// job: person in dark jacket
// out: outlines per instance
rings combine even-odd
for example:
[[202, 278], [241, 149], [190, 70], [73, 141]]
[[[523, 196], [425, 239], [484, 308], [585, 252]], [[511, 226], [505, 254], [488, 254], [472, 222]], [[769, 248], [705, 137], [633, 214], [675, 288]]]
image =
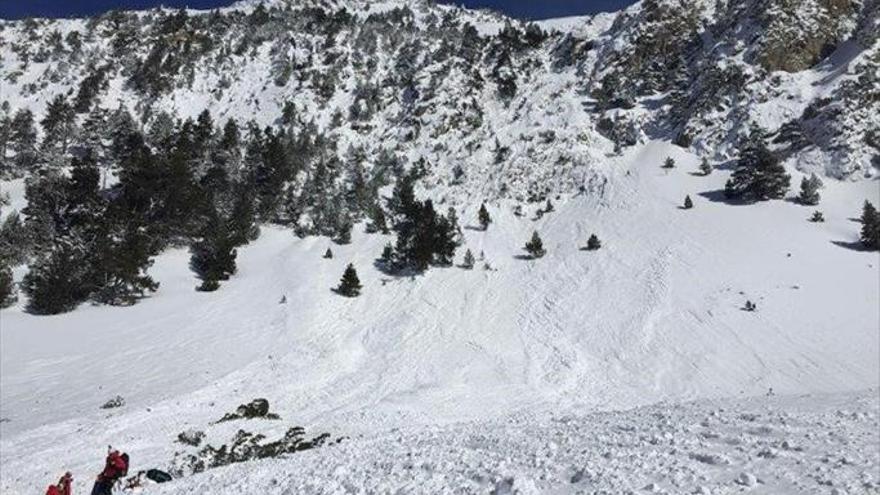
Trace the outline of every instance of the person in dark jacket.
[[128, 467], [127, 456], [124, 454], [120, 454], [118, 450], [110, 449], [105, 464], [105, 468], [98, 476], [92, 490], [91, 495], [111, 495], [113, 487], [116, 481], [127, 474]]

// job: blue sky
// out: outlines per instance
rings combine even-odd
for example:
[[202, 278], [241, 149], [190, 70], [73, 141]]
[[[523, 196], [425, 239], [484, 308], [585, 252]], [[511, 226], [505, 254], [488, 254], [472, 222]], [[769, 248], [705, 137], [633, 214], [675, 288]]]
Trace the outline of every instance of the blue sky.
[[[92, 15], [115, 8], [140, 9], [163, 5], [169, 7], [209, 8], [231, 4], [234, 0], [0, 0], [0, 18], [12, 19], [30, 16], [62, 17]], [[513, 16], [524, 18], [542, 18], [591, 13], [618, 9], [633, 2], [633, 0], [457, 0], [441, 2], [464, 5], [470, 7], [486, 7], [501, 11]]]

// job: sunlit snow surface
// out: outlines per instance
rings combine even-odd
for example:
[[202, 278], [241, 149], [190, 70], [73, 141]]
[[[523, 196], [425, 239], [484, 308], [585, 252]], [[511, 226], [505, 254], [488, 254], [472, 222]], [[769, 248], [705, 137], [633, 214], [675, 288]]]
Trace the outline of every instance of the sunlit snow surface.
[[[854, 221], [865, 197], [879, 203], [877, 182], [826, 182], [821, 206], [827, 223], [808, 223], [812, 209], [787, 201], [735, 206], [717, 202], [727, 171], [696, 177], [698, 159], [666, 144], [653, 143], [607, 160], [608, 180], [589, 194], [554, 198], [556, 211], [534, 221], [535, 204], [516, 217], [510, 203], [489, 203], [494, 222], [487, 232], [473, 230], [477, 203], [461, 211], [466, 247], [486, 258], [493, 270], [434, 269], [413, 279], [386, 276], [372, 266], [388, 238], [363, 234], [359, 225], [349, 246], [333, 246], [333, 260], [320, 258], [330, 243], [326, 238], [296, 238], [290, 231], [265, 226], [261, 239], [239, 251], [239, 272], [216, 293], [197, 293], [186, 250], [164, 252], [150, 271], [162, 285], [156, 294], [127, 309], [84, 305], [70, 314], [42, 318], [23, 313], [20, 305], [0, 312], [0, 458], [0, 492], [34, 494], [68, 468], [78, 476], [77, 493], [85, 491], [109, 443], [129, 451], [135, 469], [167, 466], [176, 451], [187, 450], [174, 439], [187, 428], [208, 429], [208, 442], [220, 446], [240, 427], [276, 437], [295, 424], [348, 441], [286, 460], [243, 464], [170, 484], [162, 493], [245, 493], [486, 491], [490, 489], [553, 492], [605, 489], [612, 493], [649, 486], [675, 494], [706, 486], [710, 493], [734, 492], [742, 470], [756, 477], [762, 493], [826, 493], [843, 484], [845, 493], [871, 493], [878, 478], [877, 388], [880, 372], [878, 254], [855, 249], [860, 225]], [[254, 397], [266, 397], [283, 421], [209, 424]], [[355, 263], [364, 286], [362, 297], [347, 300], [331, 292], [349, 261]], [[517, 259], [533, 230], [539, 230], [549, 254], [540, 260]], [[127, 406], [109, 412], [98, 407], [117, 393], [125, 397]], [[595, 231], [605, 246], [595, 253], [578, 250]], [[678, 168], [667, 172], [659, 167], [668, 154], [676, 159]], [[726, 460], [718, 465], [698, 460], [706, 452]], [[20, 202], [20, 182], [2, 187]], [[661, 401], [665, 404], [628, 412], [592, 412], [621, 410]], [[758, 303], [755, 313], [740, 310], [747, 299]], [[690, 193], [695, 209], [677, 208]], [[760, 457], [765, 448], [776, 449], [777, 457]], [[784, 440], [805, 450], [784, 449]], [[762, 399], [772, 387], [777, 399]]]

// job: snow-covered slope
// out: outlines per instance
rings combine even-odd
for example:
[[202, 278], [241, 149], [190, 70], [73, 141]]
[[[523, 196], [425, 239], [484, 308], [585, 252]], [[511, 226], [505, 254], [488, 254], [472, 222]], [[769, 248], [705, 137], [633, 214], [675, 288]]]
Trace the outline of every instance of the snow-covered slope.
[[[83, 305], [68, 314], [38, 317], [24, 312], [25, 299], [0, 314], [0, 492], [33, 494], [67, 468], [77, 474], [76, 494], [85, 491], [108, 443], [130, 452], [134, 469], [179, 467], [177, 453], [195, 452], [174, 439], [186, 429], [206, 430], [211, 446], [228, 442], [239, 428], [276, 438], [296, 424], [343, 441], [283, 460], [248, 463], [188, 477], [149, 493], [259, 493], [426, 492], [567, 493], [581, 490], [725, 493], [748, 488], [770, 493], [876, 492], [878, 389], [880, 382], [880, 258], [859, 248], [857, 216], [864, 200], [880, 203], [876, 166], [878, 128], [876, 2], [857, 2], [820, 34], [830, 53], [814, 53], [810, 27], [838, 2], [708, 2], [645, 1], [619, 13], [539, 23], [548, 34], [502, 16], [407, 0], [268, 2], [246, 1], [217, 13], [157, 11], [110, 15], [92, 20], [0, 22], [0, 101], [43, 115], [45, 104], [59, 93], [108, 109], [126, 105], [147, 128], [160, 110], [188, 118], [208, 107], [219, 124], [229, 118], [304, 129], [321, 128], [341, 156], [357, 147], [370, 167], [384, 150], [430, 166], [417, 191], [443, 209], [455, 206], [464, 227], [464, 246], [480, 256], [476, 269], [434, 268], [416, 278], [388, 276], [373, 265], [391, 236], [367, 235], [358, 224], [351, 245], [333, 246], [334, 259], [321, 259], [331, 240], [271, 226], [238, 253], [238, 273], [217, 292], [197, 292], [186, 249], [165, 250], [149, 270], [161, 288], [129, 308]], [[722, 191], [737, 138], [753, 122], [769, 130], [797, 185], [804, 169], [832, 177], [821, 192], [825, 224], [806, 221], [813, 211], [790, 200], [743, 205], [724, 203]], [[212, 423], [255, 397], [265, 397], [282, 420]], [[347, 264], [353, 262], [364, 285], [363, 296], [349, 300], [331, 292]], [[782, 67], [769, 51], [783, 34], [799, 42], [798, 65]], [[764, 15], [792, 4], [806, 6], [780, 15], [804, 15], [805, 23], [783, 31]], [[522, 244], [538, 230], [549, 253], [540, 260], [522, 259]], [[0, 182], [16, 210], [24, 206], [23, 179]], [[472, 228], [484, 199], [494, 220], [487, 232]], [[693, 174], [704, 155], [719, 168], [706, 177]], [[580, 250], [592, 232], [604, 242], [599, 251]], [[552, 198], [556, 211], [534, 219], [545, 198]], [[126, 398], [122, 408], [99, 408], [116, 394]], [[758, 304], [754, 313], [741, 310], [747, 300]], [[688, 194], [696, 208], [678, 208]], [[678, 168], [659, 168], [668, 155]]]
[[[313, 121], [338, 143], [338, 154], [360, 145], [371, 157], [383, 149], [430, 161], [431, 183], [440, 186], [458, 181], [457, 189], [492, 197], [526, 199], [557, 191], [576, 191], [581, 182], [602, 167], [604, 150], [664, 138], [699, 153], [723, 160], [732, 156], [739, 137], [753, 122], [767, 129], [800, 169], [821, 171], [834, 178], [857, 178], [876, 174], [880, 124], [877, 92], [878, 50], [876, 2], [786, 1], [712, 2], [645, 1], [618, 13], [545, 21], [532, 26], [488, 12], [467, 10], [415, 0], [390, 0], [381, 2], [313, 0], [306, 2], [246, 2], [214, 12], [156, 10], [129, 14], [118, 12], [87, 20], [34, 20], [0, 23], [0, 101], [9, 102], [11, 112], [28, 106], [40, 117], [48, 100], [65, 93], [87, 112], [93, 103], [108, 109], [128, 106], [147, 127], [161, 110], [192, 118], [208, 107], [220, 123], [231, 117], [264, 125], [278, 123], [287, 104], [301, 123]], [[452, 179], [457, 166], [466, 174]], [[786, 58], [783, 47], [796, 46]]]
[[[388, 277], [372, 267], [385, 239], [356, 233], [352, 245], [334, 247], [334, 260], [320, 259], [329, 242], [326, 238], [296, 238], [287, 230], [266, 227], [260, 240], [240, 251], [240, 272], [217, 293], [196, 293], [183, 250], [163, 254], [151, 272], [162, 285], [159, 293], [130, 308], [86, 307], [58, 317], [34, 317], [17, 308], [2, 311], [0, 390], [2, 394], [2, 489], [15, 494], [35, 490], [52, 471], [68, 468], [89, 473], [105, 444], [124, 445], [143, 466], [168, 466], [179, 446], [173, 439], [187, 428], [201, 428], [254, 397], [267, 397], [286, 427], [298, 423], [311, 432], [327, 431], [336, 437], [379, 432], [404, 425], [430, 425], [556, 411], [575, 414], [696, 398], [858, 390], [878, 386], [880, 267], [876, 253], [852, 249], [858, 226], [850, 218], [865, 198], [878, 201], [876, 183], [831, 183], [823, 193], [824, 225], [805, 221], [812, 210], [787, 201], [737, 207], [716, 201], [726, 172], [696, 178], [697, 159], [663, 143], [652, 143], [612, 160], [615, 172], [589, 194], [560, 197], [555, 211], [536, 221], [513, 215], [507, 201], [490, 205], [495, 222], [487, 232], [465, 229], [465, 246], [484, 254], [492, 270], [435, 269], [413, 279]], [[357, 265], [365, 287], [360, 299], [340, 298], [330, 291], [348, 262]], [[534, 228], [543, 235], [548, 256], [536, 261], [516, 257]], [[593, 253], [578, 250], [592, 231], [601, 236], [605, 247]], [[118, 393], [128, 400], [124, 409], [105, 411], [97, 407]], [[669, 153], [680, 166], [669, 173], [658, 166]], [[686, 193], [696, 199], [693, 211], [677, 208]], [[220, 430], [218, 443], [227, 440], [241, 424]], [[747, 298], [758, 304], [756, 313], [740, 310]], [[471, 207], [462, 214], [466, 226], [477, 214]]]

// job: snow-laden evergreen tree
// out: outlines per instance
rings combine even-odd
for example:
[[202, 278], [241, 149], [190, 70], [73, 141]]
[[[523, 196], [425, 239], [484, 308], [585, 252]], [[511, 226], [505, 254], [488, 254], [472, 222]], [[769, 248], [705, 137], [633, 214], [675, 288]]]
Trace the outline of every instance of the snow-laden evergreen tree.
[[861, 219], [862, 226], [860, 239], [865, 248], [872, 250], [880, 249], [880, 212], [876, 209], [872, 203], [866, 200], [864, 204]]
[[164, 153], [170, 151], [174, 145], [177, 131], [174, 117], [166, 111], [159, 111], [153, 118], [147, 130], [147, 137], [151, 145], [157, 153]]
[[387, 223], [386, 216], [382, 208], [378, 204], [374, 204], [368, 211], [368, 216], [370, 220], [367, 225], [366, 230], [367, 233], [374, 233], [378, 232], [384, 234], [389, 234], [389, 229]]
[[690, 209], [694, 206], [690, 196], [686, 195], [683, 205], [684, 209]]
[[66, 196], [69, 188], [69, 180], [56, 169], [43, 169], [36, 173], [32, 174], [25, 179], [25, 196], [27, 203], [22, 212], [25, 217], [25, 225], [31, 245], [35, 248], [50, 245], [53, 238], [63, 235], [68, 229], [66, 222], [67, 200]]
[[155, 292], [160, 285], [147, 274], [148, 268], [153, 265], [152, 254], [154, 243], [147, 233], [147, 229], [131, 224], [127, 225], [114, 222], [116, 225], [110, 225], [96, 241], [92, 255], [95, 260], [92, 264], [94, 272], [93, 279], [95, 287], [92, 295], [93, 299], [104, 304], [125, 306], [133, 304], [149, 292]]
[[711, 174], [713, 170], [713, 168], [708, 159], [704, 157], [701, 162], [699, 168], [701, 173], [705, 176], [707, 176]]
[[478, 215], [478, 220], [481, 227], [485, 232], [492, 220], [488, 211], [486, 207], [485, 203], [482, 203], [479, 210]]
[[345, 221], [340, 227], [338, 232], [334, 239], [337, 244], [344, 245], [351, 243], [351, 236], [353, 227], [351, 221]]
[[0, 105], [0, 178], [11, 177], [13, 170], [10, 162], [7, 157], [7, 153], [9, 148], [9, 143], [11, 135], [12, 117], [10, 114], [10, 106], [8, 101], [3, 101]]
[[463, 238], [463, 233], [459, 223], [457, 211], [453, 207], [449, 207], [447, 211], [446, 219], [448, 223], [448, 227], [451, 233], [451, 241], [457, 246], [461, 245]]
[[0, 253], [0, 309], [7, 307], [16, 302], [17, 298], [12, 271], [6, 258]]
[[809, 221], [815, 223], [823, 223], [825, 220], [823, 213], [820, 211], [815, 211], [811, 217], [810, 217]]
[[549, 213], [555, 211], [555, 207], [550, 199], [547, 199], [544, 209], [544, 213]]
[[475, 263], [475, 259], [473, 254], [470, 249], [467, 249], [464, 256], [462, 264], [462, 268], [469, 270], [473, 269]]
[[[139, 132], [138, 127], [127, 108], [120, 104], [115, 110], [111, 112], [107, 118], [104, 140], [109, 143], [108, 158], [114, 166], [126, 160], [133, 151], [129, 146], [131, 143], [131, 136]], [[166, 150], [158, 150], [161, 152]]]
[[229, 230], [226, 222], [214, 208], [210, 209], [198, 240], [191, 245], [190, 249], [191, 253], [190, 266], [193, 271], [202, 282], [196, 289], [200, 291], [213, 291], [218, 289], [220, 281], [226, 280], [236, 272], [236, 262], [237, 252], [235, 248], [234, 236]]
[[814, 173], [808, 178], [806, 177], [802, 178], [798, 200], [801, 204], [813, 206], [818, 205], [820, 201], [820, 195], [819, 191], [823, 186], [822, 180]]
[[675, 160], [671, 157], [667, 157], [664, 162], [662, 168], [666, 169], [670, 169], [675, 168]]
[[4, 259], [11, 265], [17, 265], [25, 262], [32, 249], [32, 244], [31, 239], [19, 213], [14, 210], [7, 215], [0, 227], [0, 258]]
[[339, 285], [336, 289], [336, 292], [347, 297], [354, 297], [359, 296], [362, 287], [353, 264], [349, 264], [344, 272]]
[[31, 264], [22, 282], [22, 290], [28, 297], [27, 310], [34, 314], [46, 315], [63, 313], [72, 310], [89, 297], [93, 286], [92, 280], [90, 280], [89, 259], [91, 255], [83, 239], [75, 235], [57, 236], [50, 246], [44, 247]]
[[387, 266], [394, 262], [394, 246], [390, 243], [386, 243], [384, 247], [380, 257], [380, 261]]
[[323, 256], [324, 259], [332, 259], [333, 257], [333, 253], [331, 249], [332, 248], [327, 248]]
[[536, 230], [532, 236], [530, 240], [525, 244], [524, 249], [532, 258], [541, 258], [546, 254], [546, 250], [544, 249], [542, 240]]
[[725, 185], [725, 195], [732, 199], [742, 199], [750, 201], [761, 201], [783, 198], [790, 186], [790, 176], [778, 159], [766, 146], [762, 131], [754, 130], [744, 145], [735, 171]]
[[43, 156], [42, 160], [46, 163], [56, 166], [64, 166], [64, 159], [69, 145], [76, 135], [76, 114], [73, 107], [68, 102], [64, 95], [59, 94], [48, 104], [43, 118], [40, 123], [43, 130], [43, 139], [40, 152]]
[[591, 251], [600, 249], [602, 245], [601, 242], [596, 234], [592, 234], [588, 239], [586, 249]]
[[107, 112], [102, 108], [95, 106], [85, 117], [77, 140], [75, 144], [79, 148], [77, 152], [91, 154], [100, 168], [104, 170], [104, 176], [107, 177], [107, 171], [110, 167], [109, 155], [110, 141], [106, 139], [108, 134], [107, 129]]
[[37, 131], [35, 127], [34, 115], [29, 108], [22, 108], [16, 112], [11, 122], [10, 127], [9, 147], [13, 153], [13, 163], [17, 170], [21, 172], [31, 171], [36, 165], [38, 161], [37, 146]]

